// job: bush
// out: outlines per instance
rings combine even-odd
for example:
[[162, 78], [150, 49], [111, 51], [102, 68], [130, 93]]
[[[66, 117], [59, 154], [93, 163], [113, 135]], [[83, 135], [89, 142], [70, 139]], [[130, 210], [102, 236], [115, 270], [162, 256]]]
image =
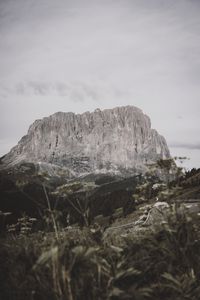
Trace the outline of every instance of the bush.
[[1, 299], [35, 299], [40, 300], [53, 299], [86, 300], [107, 299], [117, 300], [138, 299], [149, 299], [156, 300], [175, 299], [182, 300], [186, 299], [195, 300], [199, 299], [200, 289], [200, 240], [199, 231], [200, 227], [198, 218], [193, 221], [185, 215], [171, 214], [168, 221], [162, 225], [156, 232], [138, 235], [131, 234], [123, 238], [123, 242], [119, 245], [118, 239], [113, 236], [112, 242], [105, 238], [96, 239], [93, 231], [88, 228], [59, 232], [59, 239], [55, 239], [55, 234], [42, 232], [18, 237], [14, 240], [10, 237], [1, 240], [0, 255], [0, 262], [1, 270], [0, 275]]

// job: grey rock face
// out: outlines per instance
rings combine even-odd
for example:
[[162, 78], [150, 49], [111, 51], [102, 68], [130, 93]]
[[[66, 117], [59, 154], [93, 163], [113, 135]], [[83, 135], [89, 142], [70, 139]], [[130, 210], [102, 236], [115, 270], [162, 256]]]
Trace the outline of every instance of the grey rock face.
[[122, 174], [129, 174], [134, 171], [139, 172], [145, 172], [147, 169], [146, 165], [155, 162], [159, 159], [165, 159], [170, 158], [170, 154], [165, 139], [158, 134], [156, 130], [152, 129], [150, 119], [138, 108], [131, 106], [103, 110], [97, 109], [93, 113], [87, 112], [79, 114], [59, 112], [40, 120], [36, 120], [30, 127], [27, 134], [19, 142], [2, 160], [3, 166], [11, 166], [17, 163], [24, 161], [39, 163], [49, 163], [68, 168], [75, 176], [83, 175], [89, 173], [104, 173], [108, 172]]

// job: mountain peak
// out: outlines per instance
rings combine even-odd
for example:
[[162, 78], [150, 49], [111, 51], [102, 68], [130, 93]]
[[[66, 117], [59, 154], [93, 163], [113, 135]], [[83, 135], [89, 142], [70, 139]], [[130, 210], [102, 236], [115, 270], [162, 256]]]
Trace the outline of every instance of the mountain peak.
[[93, 112], [87, 112], [80, 114], [76, 114], [72, 112], [58, 112], [50, 116], [34, 122], [30, 127], [27, 134], [19, 142], [2, 160], [4, 166], [8, 166], [16, 164], [16, 162], [24, 161], [36, 163], [40, 162], [52, 164], [67, 168], [78, 176], [85, 174], [92, 173], [110, 172], [117, 173], [145, 172], [147, 169], [146, 165], [155, 162], [159, 159], [169, 158], [170, 154], [165, 139], [158, 134], [156, 130], [151, 129], [151, 125], [150, 118], [143, 113], [141, 109], [133, 106], [122, 106], [109, 109], [102, 110], [98, 108]]

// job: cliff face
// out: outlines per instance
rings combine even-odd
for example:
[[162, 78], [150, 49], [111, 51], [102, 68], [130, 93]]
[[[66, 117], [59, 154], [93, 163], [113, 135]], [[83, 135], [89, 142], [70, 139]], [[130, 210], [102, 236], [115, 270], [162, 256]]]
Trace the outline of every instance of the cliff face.
[[30, 127], [27, 134], [19, 142], [2, 160], [3, 166], [11, 166], [23, 161], [38, 163], [48, 163], [68, 168], [73, 174], [77, 176], [89, 173], [113, 172], [114, 173], [127, 173], [135, 171], [144, 172], [146, 169], [146, 165], [155, 162], [160, 158], [165, 159], [171, 157], [165, 139], [156, 132], [156, 130], [151, 129], [151, 123], [149, 117], [143, 114], [141, 110], [132, 106], [127, 106], [104, 110], [96, 109], [93, 113], [87, 112], [79, 114], [59, 112], [50, 116], [34, 122]]

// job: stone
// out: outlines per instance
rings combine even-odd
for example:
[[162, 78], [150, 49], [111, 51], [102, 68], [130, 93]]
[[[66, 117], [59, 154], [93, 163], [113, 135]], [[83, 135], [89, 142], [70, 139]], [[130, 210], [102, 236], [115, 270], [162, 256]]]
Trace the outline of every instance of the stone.
[[1, 159], [1, 168], [8, 168], [23, 162], [30, 162], [39, 164], [42, 169], [43, 163], [45, 166], [52, 165], [59, 166], [66, 169], [75, 176], [82, 176], [91, 173], [112, 173], [127, 176], [131, 174], [144, 173], [148, 170], [148, 165], [155, 162], [160, 159], [170, 159], [170, 153], [166, 142], [163, 136], [159, 135], [157, 131], [151, 128], [150, 118], [143, 113], [140, 109], [133, 106], [125, 106], [102, 110], [97, 109], [93, 112], [86, 112], [82, 114], [77, 114], [70, 112], [58, 112], [50, 116], [34, 122], [30, 127], [28, 132], [10, 152]]

